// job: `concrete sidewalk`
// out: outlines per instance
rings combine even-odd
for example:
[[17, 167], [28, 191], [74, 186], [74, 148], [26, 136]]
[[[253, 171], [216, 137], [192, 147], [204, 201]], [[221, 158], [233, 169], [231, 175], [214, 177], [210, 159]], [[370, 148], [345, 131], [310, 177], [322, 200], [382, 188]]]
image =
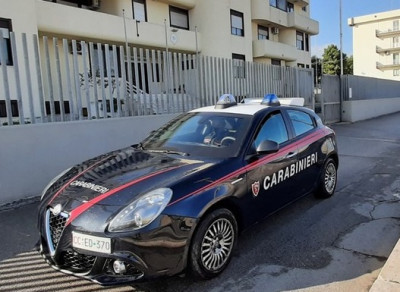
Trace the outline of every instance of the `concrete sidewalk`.
[[378, 277], [371, 288], [369, 292], [396, 292], [400, 291], [400, 240], [399, 240], [390, 255], [385, 264], [381, 270]]

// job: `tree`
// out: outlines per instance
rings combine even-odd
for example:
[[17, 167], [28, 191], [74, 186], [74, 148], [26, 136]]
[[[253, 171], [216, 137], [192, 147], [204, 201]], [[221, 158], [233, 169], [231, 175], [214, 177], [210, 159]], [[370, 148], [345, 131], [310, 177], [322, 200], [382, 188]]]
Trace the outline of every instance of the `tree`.
[[[340, 51], [337, 47], [336, 45], [330, 45], [324, 50], [323, 59], [323, 72], [324, 74], [333, 75], [340, 75], [341, 71], [340, 62]], [[343, 74], [348, 75], [352, 75], [353, 73], [353, 58], [352, 56], [348, 57], [344, 52], [343, 55]]]
[[353, 75], [353, 56], [350, 56], [346, 58], [346, 61], [344, 67], [344, 74], [349, 75]]
[[328, 47], [324, 49], [323, 60], [323, 72], [324, 74], [333, 75], [340, 75], [340, 51], [337, 47], [336, 45], [329, 45]]

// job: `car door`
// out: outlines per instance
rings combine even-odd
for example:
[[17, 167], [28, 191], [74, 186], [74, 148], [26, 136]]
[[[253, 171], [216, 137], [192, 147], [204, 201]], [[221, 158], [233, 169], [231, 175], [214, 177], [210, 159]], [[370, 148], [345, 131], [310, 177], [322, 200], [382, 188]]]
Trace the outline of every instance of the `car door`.
[[317, 124], [314, 118], [306, 112], [295, 109], [287, 109], [286, 112], [291, 125], [294, 138], [293, 138], [297, 146], [297, 152], [298, 160], [296, 163], [296, 173], [298, 194], [293, 194], [293, 196], [300, 196], [309, 193], [313, 188], [319, 177], [320, 165], [319, 161], [323, 160], [322, 154], [320, 150], [322, 141], [318, 137], [318, 131]]
[[[297, 148], [291, 144], [287, 123], [286, 123], [281, 111], [276, 111], [267, 115], [267, 116], [261, 124], [253, 139], [247, 166], [247, 185], [249, 192], [248, 197], [250, 202], [252, 212], [251, 217], [256, 220], [260, 219], [282, 207], [290, 201], [291, 197], [290, 193], [295, 189], [291, 177], [291, 173], [290, 166], [296, 162], [297, 158]], [[257, 155], [255, 150], [260, 143], [266, 140], [274, 141], [278, 143], [280, 148], [277, 152], [263, 155]]]

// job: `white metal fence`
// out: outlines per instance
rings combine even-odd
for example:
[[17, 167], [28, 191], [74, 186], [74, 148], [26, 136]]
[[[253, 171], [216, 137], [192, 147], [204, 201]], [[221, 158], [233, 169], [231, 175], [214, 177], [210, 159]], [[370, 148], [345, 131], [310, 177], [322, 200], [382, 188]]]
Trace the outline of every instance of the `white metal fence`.
[[308, 106], [313, 108], [313, 80], [312, 71], [308, 69], [292, 68], [197, 55], [179, 53], [117, 45], [72, 40], [43, 36], [39, 38], [35, 35], [28, 36], [24, 34], [18, 35], [11, 33], [7, 39], [0, 32], [0, 126], [8, 125], [134, 116], [183, 112], [200, 106], [213, 105], [220, 95], [229, 92], [238, 98], [251, 97], [260, 97], [268, 93], [275, 93], [280, 97], [303, 96]]

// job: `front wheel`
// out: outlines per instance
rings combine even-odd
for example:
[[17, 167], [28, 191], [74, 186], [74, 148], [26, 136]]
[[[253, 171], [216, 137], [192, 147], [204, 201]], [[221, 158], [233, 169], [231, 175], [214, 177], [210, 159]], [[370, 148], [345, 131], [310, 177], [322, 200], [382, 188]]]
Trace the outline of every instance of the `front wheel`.
[[221, 273], [229, 263], [231, 259], [233, 250], [236, 243], [238, 230], [236, 219], [232, 213], [227, 209], [218, 209], [207, 215], [201, 222], [194, 236], [190, 251], [190, 266], [193, 273], [196, 277], [206, 279], [214, 277]]
[[319, 197], [326, 198], [332, 196], [336, 188], [337, 182], [337, 166], [335, 161], [331, 158], [329, 158], [325, 163], [321, 175], [319, 183], [319, 186], [316, 191], [316, 195]]

